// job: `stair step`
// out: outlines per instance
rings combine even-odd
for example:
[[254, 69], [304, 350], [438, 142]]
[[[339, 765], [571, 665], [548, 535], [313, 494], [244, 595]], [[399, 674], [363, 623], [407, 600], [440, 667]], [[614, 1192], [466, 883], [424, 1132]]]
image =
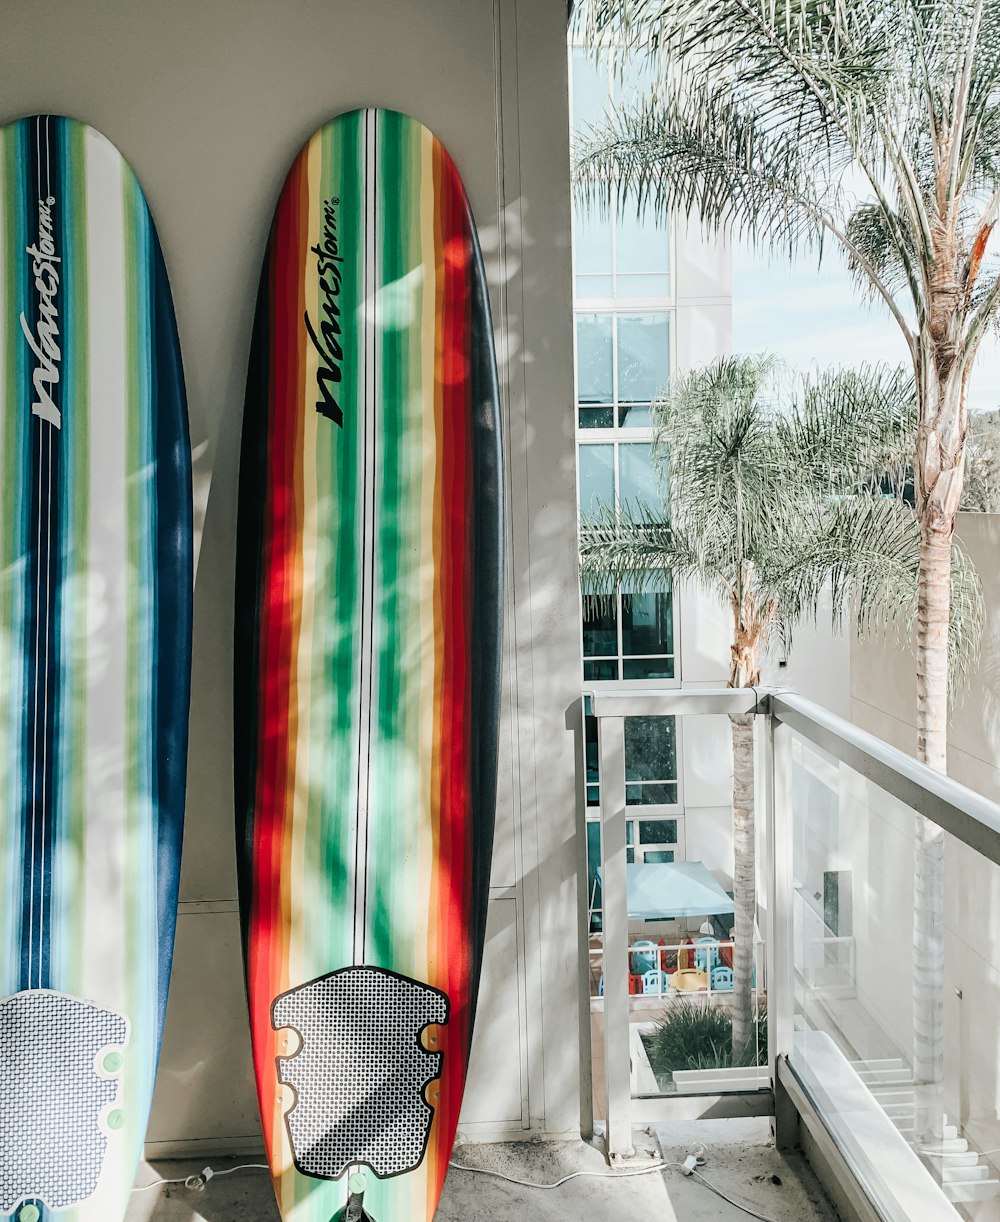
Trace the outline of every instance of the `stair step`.
[[982, 1163], [967, 1166], [950, 1166], [946, 1165], [942, 1167], [942, 1182], [969, 1182], [983, 1180], [990, 1178], [990, 1168]]
[[912, 1103], [886, 1103], [882, 1105], [882, 1109], [886, 1114], [892, 1118], [901, 1118], [910, 1117], [912, 1120], [914, 1113], [914, 1107]]
[[860, 1060], [851, 1062], [852, 1067], [859, 1072], [863, 1070], [872, 1070], [895, 1069], [902, 1068], [906, 1065], [901, 1058], [890, 1058], [886, 1059], [882, 1059]]
[[953, 1125], [948, 1125], [946, 1124], [943, 1129], [942, 1137], [947, 1140], [952, 1140], [958, 1138], [958, 1133], [957, 1126]]
[[970, 1150], [965, 1152], [945, 1153], [921, 1153], [926, 1160], [938, 1167], [949, 1166], [972, 1166], [978, 1163], [979, 1157], [976, 1152]]
[[913, 1107], [915, 1101], [914, 1091], [902, 1089], [886, 1089], [875, 1089], [870, 1092], [873, 1096], [883, 1107], [889, 1104], [908, 1104]]
[[900, 1083], [912, 1084], [912, 1074], [906, 1067], [896, 1069], [874, 1070], [858, 1070], [858, 1074], [866, 1085], [888, 1085]]
[[950, 1156], [954, 1154], [963, 1154], [969, 1150], [968, 1141], [963, 1138], [954, 1138], [931, 1143], [925, 1148], [924, 1152], [929, 1154]]
[[942, 1185], [945, 1196], [953, 1203], [991, 1200], [1000, 1194], [1000, 1180], [992, 1179], [966, 1183], [947, 1182]]

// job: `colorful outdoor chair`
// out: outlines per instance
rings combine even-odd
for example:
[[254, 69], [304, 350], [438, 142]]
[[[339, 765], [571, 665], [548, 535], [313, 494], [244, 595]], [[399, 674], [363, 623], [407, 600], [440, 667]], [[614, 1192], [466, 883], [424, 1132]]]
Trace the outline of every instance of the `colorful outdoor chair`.
[[697, 969], [707, 973], [719, 965], [719, 948], [718, 939], [711, 937], [702, 937], [697, 940], [696, 946], [702, 949], [695, 949], [694, 962]]
[[734, 983], [733, 970], [724, 966], [716, 966], [711, 972], [711, 989], [714, 991], [733, 991]]
[[664, 971], [656, 969], [650, 969], [643, 974], [643, 995], [666, 993], [670, 988], [670, 976]]
[[658, 967], [658, 945], [649, 939], [636, 941], [630, 948], [630, 954], [631, 972], [642, 975], [649, 971]]

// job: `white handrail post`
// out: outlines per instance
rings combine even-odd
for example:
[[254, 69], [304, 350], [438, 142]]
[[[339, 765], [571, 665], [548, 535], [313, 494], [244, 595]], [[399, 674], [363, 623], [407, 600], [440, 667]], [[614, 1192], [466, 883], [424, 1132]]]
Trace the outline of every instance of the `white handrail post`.
[[761, 718], [765, 766], [761, 769], [765, 783], [766, 840], [768, 863], [767, 891], [768, 903], [765, 944], [767, 993], [768, 1061], [771, 1082], [776, 1096], [774, 1128], [776, 1142], [781, 1149], [796, 1143], [796, 1135], [782, 1130], [795, 1124], [789, 1110], [778, 1105], [776, 1064], [779, 1057], [787, 1057], [791, 1050], [794, 1024], [792, 835], [793, 831], [792, 791], [792, 730], [771, 715]]
[[605, 1079], [607, 1103], [605, 1140], [609, 1161], [613, 1162], [632, 1157], [629, 1004], [628, 906], [627, 899], [627, 825], [625, 801], [624, 717], [601, 717], [598, 722], [602, 864], [602, 895], [604, 950], [604, 1011]]

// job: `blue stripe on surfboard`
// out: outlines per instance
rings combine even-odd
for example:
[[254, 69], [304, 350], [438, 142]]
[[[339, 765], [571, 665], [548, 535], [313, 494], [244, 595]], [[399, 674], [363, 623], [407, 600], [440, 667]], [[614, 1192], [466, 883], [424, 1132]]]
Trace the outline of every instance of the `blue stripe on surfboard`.
[[[22, 710], [11, 718], [8, 741], [2, 747], [9, 752], [7, 806], [16, 830], [19, 852], [11, 855], [10, 896], [15, 896], [12, 938], [5, 950], [3, 968], [3, 992], [7, 994], [20, 989], [22, 964], [20, 951], [25, 922], [25, 905], [23, 901], [24, 874], [22, 865], [26, 852], [23, 804], [26, 735], [23, 711], [26, 701], [26, 672], [27, 626], [25, 616], [27, 503], [25, 498], [16, 498], [15, 505], [17, 519], [12, 528], [12, 564], [5, 576], [12, 584], [10, 607], [16, 619], [10, 652], [12, 677], [11, 710]], [[12, 180], [19, 189], [11, 190], [9, 198], [10, 212], [5, 219], [5, 227], [11, 235], [7, 252], [17, 266], [26, 230], [24, 196], [20, 186], [24, 178], [27, 149], [26, 124], [18, 124], [11, 134]], [[18, 411], [12, 430], [12, 450], [16, 463], [13, 479], [16, 487], [24, 487], [26, 482], [28, 444], [30, 432]], [[21, 342], [16, 334], [8, 352], [16, 403], [24, 402], [28, 375]], [[16, 284], [14, 268], [9, 268], [6, 276], [12, 288], [12, 313], [16, 314], [25, 295], [24, 274]]]
[[155, 634], [155, 707], [157, 751], [154, 774], [154, 795], [157, 826], [159, 941], [158, 1024], [161, 1039], [165, 1017], [176, 919], [187, 764], [187, 730], [190, 689], [189, 657], [192, 626], [192, 504], [189, 437], [186, 408], [178, 413], [177, 404], [186, 405], [181, 356], [165, 264], [154, 226], [150, 225], [151, 299], [154, 367], [151, 388], [156, 453], [157, 557], [156, 613], [158, 624], [173, 625], [174, 632]]
[[56, 988], [65, 988], [75, 969], [76, 944], [69, 921], [75, 918], [74, 910], [66, 911], [67, 893], [59, 874], [60, 856], [65, 853], [65, 839], [72, 834], [73, 769], [79, 765], [82, 752], [74, 758], [66, 753], [78, 748], [71, 728], [74, 710], [73, 671], [67, 664], [74, 662], [75, 606], [64, 607], [65, 581], [80, 565], [74, 553], [78, 532], [86, 532], [87, 521], [77, 522], [72, 517], [75, 482], [79, 477], [73, 457], [82, 441], [86, 446], [87, 418], [77, 418], [76, 406], [82, 396], [86, 403], [88, 369], [85, 361], [81, 372], [75, 359], [87, 334], [86, 310], [78, 317], [76, 294], [77, 279], [86, 279], [86, 252], [81, 253], [73, 240], [76, 221], [76, 209], [80, 196], [78, 181], [73, 181], [73, 191], [65, 191], [65, 184], [85, 171], [83, 164], [72, 164], [72, 128], [64, 119], [52, 118], [59, 137], [52, 145], [59, 150], [61, 210], [59, 214], [62, 250], [77, 257], [63, 259], [61, 295], [63, 338], [74, 337], [62, 347], [63, 410], [59, 440], [61, 463], [58, 500], [60, 599], [57, 621], [58, 638], [62, 646], [57, 669], [58, 695], [53, 753], [58, 781], [51, 803], [55, 835], [52, 897], [57, 906], [50, 918], [50, 977]]
[[[29, 852], [21, 905], [29, 931], [26, 941], [22, 933], [22, 988], [49, 987], [50, 970], [49, 939], [51, 900], [51, 855], [54, 825], [49, 810], [53, 779], [50, 715], [54, 705], [55, 677], [51, 669], [54, 626], [53, 595], [58, 586], [58, 539], [52, 539], [52, 503], [58, 486], [59, 449], [52, 425], [31, 413], [33, 387], [30, 374], [26, 383], [27, 401], [21, 403], [30, 434], [27, 477], [30, 483], [25, 596], [28, 652], [25, 715], [26, 787], [22, 806]], [[27, 245], [33, 244], [38, 233], [38, 199], [56, 194], [58, 209], [57, 166], [49, 145], [46, 116], [40, 116], [27, 125], [27, 153], [22, 188]], [[22, 309], [30, 332], [38, 337], [38, 295], [33, 289], [30, 260], [25, 259]], [[61, 381], [50, 390], [57, 409], [62, 407], [64, 386]], [[34, 360], [27, 356], [29, 372]]]
[[[25, 835], [31, 846], [28, 886], [29, 937], [27, 941], [27, 980], [22, 987], [51, 988], [52, 868], [57, 831], [58, 681], [60, 663], [61, 545], [61, 431], [30, 412], [34, 394], [30, 373], [34, 361], [28, 356], [27, 401], [20, 404], [30, 432], [29, 477], [32, 482], [31, 507], [27, 521], [29, 542], [27, 595], [32, 614], [28, 615], [29, 677], [26, 710], [30, 793], [26, 809], [30, 820]], [[37, 237], [38, 198], [55, 197], [53, 220], [63, 270], [68, 250], [61, 167], [63, 145], [59, 120], [40, 115], [28, 126], [29, 172], [23, 180], [27, 246]], [[60, 381], [50, 391], [58, 411], [66, 410], [66, 346], [63, 339], [69, 332], [65, 287], [61, 282], [59, 296]], [[38, 296], [31, 286], [30, 261], [24, 260], [28, 270], [25, 315], [33, 335], [38, 336]], [[40, 1222], [50, 1217], [45, 1205], [35, 1200]]]

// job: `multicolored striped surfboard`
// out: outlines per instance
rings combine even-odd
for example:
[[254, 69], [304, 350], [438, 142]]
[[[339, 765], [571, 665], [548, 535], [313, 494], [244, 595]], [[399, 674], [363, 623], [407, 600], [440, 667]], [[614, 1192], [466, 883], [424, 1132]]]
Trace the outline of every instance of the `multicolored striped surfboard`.
[[175, 919], [185, 785], [192, 595], [190, 451], [178, 339], [164, 263], [145, 199], [133, 172], [106, 138], [79, 121], [40, 115], [0, 128], [0, 900], [0, 1217], [27, 1222], [115, 1222], [123, 1217], [144, 1139], [165, 1010]]
[[280, 197], [262, 274], [251, 353], [243, 437], [237, 571], [236, 766], [241, 896], [252, 1037], [263, 1129], [281, 1213], [286, 1222], [326, 1222], [347, 1203], [349, 1180], [365, 1179], [364, 1209], [379, 1222], [423, 1222], [434, 1214], [455, 1136], [468, 1059], [482, 956], [495, 806], [500, 660], [502, 545], [500, 413], [486, 280], [470, 208], [456, 167], [438, 140], [415, 120], [394, 112], [370, 109], [341, 115], [316, 133], [297, 157]]

